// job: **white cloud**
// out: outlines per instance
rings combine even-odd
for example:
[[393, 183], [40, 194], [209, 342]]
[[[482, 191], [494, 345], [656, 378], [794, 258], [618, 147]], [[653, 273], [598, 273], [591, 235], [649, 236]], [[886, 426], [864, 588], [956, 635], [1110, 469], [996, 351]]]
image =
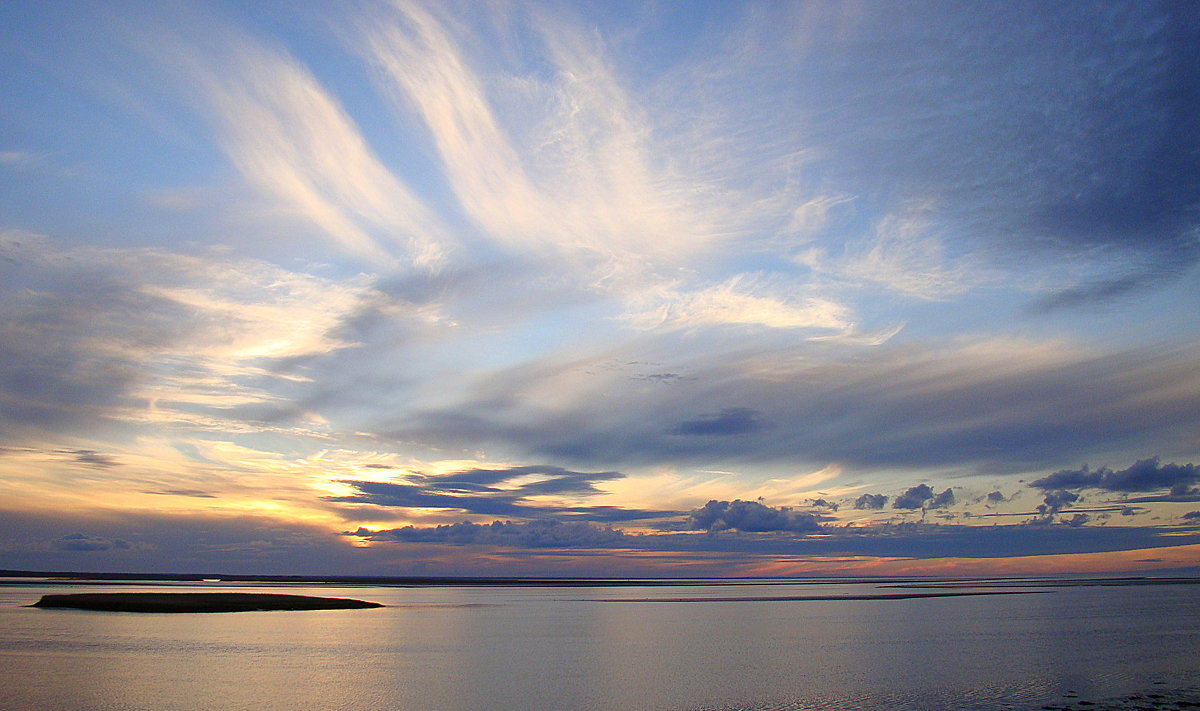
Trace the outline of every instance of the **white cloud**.
[[[855, 284], [870, 284], [920, 300], [939, 300], [964, 293], [988, 277], [982, 270], [961, 260], [957, 263], [948, 255], [941, 235], [934, 232], [931, 205], [912, 206], [901, 213], [887, 215], [876, 222], [867, 238], [848, 243], [842, 255], [832, 256], [826, 247], [810, 246], [795, 254], [794, 261], [818, 273]], [[829, 205], [819, 203], [811, 210], [806, 206], [801, 210], [815, 214], [801, 221], [823, 220]]]
[[850, 332], [853, 328], [847, 307], [815, 294], [798, 298], [781, 296], [757, 284], [748, 275], [739, 275], [713, 287], [686, 293], [666, 288], [653, 294], [652, 305], [632, 314], [628, 319], [634, 327], [643, 329], [658, 328], [674, 329], [721, 325], [751, 325], [779, 329], [804, 329], [842, 333]]
[[701, 198], [708, 186], [671, 172], [665, 155], [657, 152], [649, 117], [606, 62], [603, 42], [567, 23], [542, 16], [533, 17], [551, 67], [545, 75], [507, 73], [493, 65], [484, 70], [466, 48], [486, 47], [495, 38], [470, 35], [460, 22], [448, 23], [415, 2], [396, 2], [393, 11], [371, 19], [362, 29], [366, 55], [386, 76], [384, 87], [402, 111], [415, 110], [433, 139], [450, 185], [466, 213], [493, 239], [509, 247], [589, 268], [593, 279], [622, 290], [631, 276], [639, 281], [657, 265], [675, 266], [704, 251], [722, 232], [717, 219], [723, 207]]
[[41, 156], [25, 151], [19, 151], [9, 150], [7, 151], [0, 151], [0, 165], [19, 165], [37, 162], [41, 160]]
[[[325, 355], [358, 345], [339, 334], [339, 326], [374, 294], [366, 276], [335, 280], [290, 271], [264, 262], [230, 258], [219, 254], [183, 255], [154, 249], [64, 248], [39, 235], [7, 231], [0, 236], [0, 257], [12, 267], [1, 313], [14, 359], [45, 351], [57, 366], [38, 368], [36, 377], [47, 383], [30, 382], [34, 375], [24, 375], [18, 383], [30, 405], [37, 404], [40, 390], [62, 397], [78, 388], [122, 393], [119, 399], [105, 401], [118, 408], [105, 414], [135, 421], [178, 421], [219, 428], [213, 414], [236, 406], [277, 401], [271, 388], [300, 380], [303, 376], [269, 370], [267, 362]], [[148, 403], [145, 410], [132, 410], [132, 402]], [[62, 408], [64, 403], [47, 401], [43, 406]]]
[[317, 226], [342, 249], [369, 261], [373, 266], [388, 269], [409, 263], [432, 269], [442, 264], [452, 240], [443, 225], [414, 192], [378, 158], [348, 113], [305, 67], [281, 49], [269, 47], [215, 23], [205, 28], [212, 33], [205, 45], [176, 36], [170, 46], [160, 44], [156, 54], [165, 65], [181, 67], [183, 80], [198, 89], [200, 104], [216, 128], [219, 144], [244, 179], [283, 211]]

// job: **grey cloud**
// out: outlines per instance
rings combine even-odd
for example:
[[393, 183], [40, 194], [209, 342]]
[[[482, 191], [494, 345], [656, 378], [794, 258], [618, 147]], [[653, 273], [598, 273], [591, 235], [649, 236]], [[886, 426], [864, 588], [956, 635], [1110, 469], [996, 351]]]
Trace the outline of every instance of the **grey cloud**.
[[1031, 482], [1030, 486], [1043, 489], [1064, 489], [1098, 488], [1102, 477], [1102, 471], [1093, 472], [1085, 464], [1081, 470], [1061, 470], [1047, 476]]
[[673, 430], [673, 434], [695, 436], [725, 436], [746, 434], [754, 432], [762, 428], [762, 424], [759, 419], [761, 414], [749, 408], [725, 408], [719, 412], [702, 418], [683, 422]]
[[277, 371], [287, 373], [316, 370], [322, 376], [296, 396], [304, 408], [323, 411], [348, 411], [360, 419], [365, 409], [382, 418], [395, 410], [392, 400], [401, 398], [420, 378], [393, 367], [397, 359], [411, 357], [414, 363], [421, 362], [424, 348], [445, 338], [447, 322], [466, 331], [499, 332], [519, 327], [528, 320], [598, 298], [595, 293], [580, 288], [566, 277], [558, 278], [536, 271], [534, 263], [473, 253], [461, 256], [471, 262], [432, 273], [414, 272], [380, 277], [358, 303], [331, 331], [331, 335], [349, 342], [364, 344], [362, 348], [344, 349], [317, 357], [282, 359], [273, 364]]
[[519, 498], [511, 495], [474, 496], [463, 495], [460, 488], [457, 493], [447, 493], [420, 486], [383, 482], [365, 482], [345, 481], [359, 492], [350, 496], [328, 497], [329, 501], [342, 503], [370, 504], [379, 506], [437, 508], [462, 510], [477, 514], [512, 516], [536, 514], [535, 509], [526, 509], [515, 502]]
[[804, 532], [820, 530], [819, 520], [811, 514], [793, 512], [789, 507], [774, 508], [755, 501], [723, 501], [711, 500], [702, 507], [691, 512], [687, 524], [688, 528], [715, 531], [732, 529], [747, 532], [761, 532], [784, 531]]
[[926, 484], [919, 484], [907, 490], [893, 501], [892, 508], [899, 509], [919, 509], [925, 507], [926, 502], [934, 498], [934, 491]]
[[883, 509], [888, 499], [887, 495], [875, 494], [863, 494], [854, 501], [854, 509]]
[[1043, 314], [1062, 309], [1106, 304], [1128, 295], [1143, 293], [1157, 287], [1174, 281], [1185, 274], [1195, 260], [1200, 247], [1188, 248], [1185, 244], [1159, 258], [1158, 262], [1135, 269], [1130, 273], [1059, 289], [1034, 300], [1027, 309], [1034, 314]]
[[622, 473], [613, 471], [584, 473], [571, 471], [557, 466], [539, 465], [494, 469], [474, 469], [443, 476], [412, 476], [417, 483], [448, 489], [458, 486], [475, 487], [479, 491], [496, 491], [490, 486], [521, 477], [537, 475], [546, 477], [540, 481], [523, 483], [516, 490], [522, 496], [546, 494], [591, 494], [600, 493], [595, 486], [595, 482], [616, 480], [625, 477]]
[[[211, 383], [224, 377], [209, 370], [203, 358], [188, 359], [187, 354], [227, 340], [244, 322], [234, 309], [210, 308], [202, 302], [172, 298], [173, 289], [214, 294], [219, 300], [246, 297], [250, 290], [261, 286], [258, 296], [269, 293], [267, 278], [276, 276], [280, 270], [253, 261], [233, 262], [214, 257], [174, 254], [165, 250], [59, 246], [44, 237], [0, 232], [0, 423], [15, 432], [103, 430], [129, 426], [128, 409], [146, 407], [141, 385], [159, 379], [192, 379], [216, 390]], [[234, 420], [246, 407], [227, 409], [191, 403], [191, 414]], [[99, 453], [80, 450], [79, 462], [103, 467], [116, 461]], [[235, 384], [249, 389], [258, 384], [242, 380]]]
[[1047, 313], [1055, 310], [1085, 305], [1103, 303], [1114, 300], [1136, 290], [1147, 277], [1140, 275], [1127, 275], [1116, 278], [1091, 282], [1058, 290], [1048, 295], [1034, 300], [1029, 306], [1029, 310], [1036, 313]]
[[[4, 567], [31, 570], [97, 570], [137, 573], [346, 574], [377, 572], [386, 562], [368, 552], [356, 550], [348, 540], [317, 525], [245, 515], [229, 515], [107, 511], [101, 516], [63, 512], [49, 515], [5, 509], [0, 512], [0, 552]], [[63, 526], [72, 526], [69, 530], [86, 532], [62, 536]]]
[[1200, 534], [1164, 537], [1161, 530], [1137, 527], [1087, 527], [1073, 518], [1062, 524], [1054, 524], [1046, 517], [1026, 524], [987, 526], [914, 523], [851, 528], [821, 527], [821, 536], [797, 536], [790, 530], [745, 532], [731, 530], [697, 533], [628, 534], [602, 527], [556, 525], [552, 522], [469, 524], [464, 523], [433, 527], [407, 527], [374, 533], [365, 529], [344, 534], [378, 541], [457, 545], [495, 545], [517, 549], [590, 548], [654, 551], [687, 555], [691, 553], [838, 556], [878, 556], [923, 559], [949, 557], [982, 558], [1098, 552], [1116, 550], [1132, 550], [1200, 542]]
[[200, 490], [194, 489], [169, 489], [158, 491], [147, 491], [143, 493], [159, 495], [182, 496], [196, 498], [217, 498], [214, 494]]
[[92, 450], [76, 450], [73, 452], [76, 461], [93, 466], [103, 468], [110, 468], [118, 465], [118, 461], [111, 457]]
[[1200, 471], [1192, 464], [1180, 465], [1172, 463], [1161, 465], [1157, 456], [1149, 459], [1141, 460], [1124, 470], [1113, 472], [1106, 471], [1101, 481], [1101, 487], [1113, 491], [1135, 492], [1140, 491], [1148, 491], [1160, 488], [1169, 488], [1182, 494], [1186, 494], [1186, 487], [1197, 483], [1200, 479]]
[[1063, 521], [1064, 524], [1071, 527], [1078, 527], [1087, 524], [1092, 518], [1087, 514], [1079, 513], [1076, 514], [1070, 519]]
[[[511, 369], [486, 380], [455, 408], [401, 413], [380, 427], [389, 439], [459, 447], [500, 446], [529, 457], [550, 458], [581, 466], [645, 465], [661, 462], [841, 462], [861, 468], [959, 466], [983, 473], [1025, 472], [1084, 452], [1136, 447], [1143, 450], [1166, 446], [1191, 433], [1200, 417], [1200, 383], [1195, 352], [1142, 350], [1102, 356], [1062, 354], [1050, 359], [1033, 358], [1022, 368], [998, 367], [999, 358], [962, 351], [925, 351], [915, 346], [885, 346], [842, 360], [819, 344], [776, 346], [770, 343], [735, 353], [716, 350], [693, 361], [694, 380], [678, 383], [670, 392], [597, 376], [597, 387], [585, 391], [589, 406], [554, 412], [553, 418], [528, 405], [540, 383], [559, 375], [554, 365], [542, 363]], [[754, 364], [790, 361], [798, 350], [812, 353], [812, 365], [782, 378], [756, 377]], [[741, 414], [718, 413], [697, 419], [693, 413], [733, 399], [746, 403]], [[664, 351], [677, 347], [672, 338], [658, 335], [651, 342]], [[757, 436], [753, 422], [770, 423], [770, 437]], [[659, 427], [646, 423], [686, 423]]]
[[659, 383], [670, 383], [676, 381], [685, 379], [685, 376], [675, 373], [650, 373], [648, 374], [636, 374], [630, 377], [637, 380], [641, 380]]
[[1138, 461], [1127, 469], [1116, 471], [1104, 466], [1093, 471], [1086, 465], [1078, 470], [1061, 470], [1034, 481], [1029, 485], [1043, 489], [1074, 489], [1093, 488], [1116, 492], [1138, 492], [1171, 489], [1171, 496], [1180, 497], [1193, 494], [1189, 487], [1200, 481], [1200, 470], [1193, 464], [1180, 465], [1173, 463], [1161, 464], [1158, 456]]
[[[1199, 253], [1189, 233], [1198, 223], [1200, 172], [1200, 15], [1189, 2], [1119, 4], [1088, 2], [1052, 5], [1034, 2], [1011, 2], [948, 12], [946, 4], [927, 2], [874, 10], [845, 32], [809, 33], [810, 48], [792, 69], [806, 77], [793, 96], [799, 117], [827, 154], [825, 167], [840, 180], [841, 192], [856, 195], [892, 194], [891, 186], [907, 186], [913, 198], [936, 193], [942, 205], [936, 227], [978, 236], [983, 245], [1027, 260], [1036, 250], [1088, 254], [1098, 245], [1125, 251], [1112, 259], [1114, 276], [1107, 297], [1135, 289], [1121, 266], [1141, 254], [1152, 262], [1194, 263]], [[1154, 287], [1154, 278], [1134, 277], [1143, 286]]]
[[431, 475], [414, 472], [407, 474], [405, 483], [349, 481], [342, 482], [354, 487], [358, 492], [349, 496], [325, 497], [330, 502], [395, 507], [440, 508], [484, 515], [526, 518], [586, 518], [591, 520], [612, 522], [654, 518], [675, 514], [668, 511], [646, 511], [606, 506], [587, 506], [571, 507], [551, 506], [531, 501], [530, 497], [551, 494], [568, 494], [578, 496], [590, 496], [601, 492], [595, 486], [595, 482], [615, 480], [625, 476], [619, 472], [577, 472], [554, 466], [537, 465], [496, 469], [473, 469], [441, 475]]
[[1002, 503], [1007, 500], [1001, 491], [994, 491], [987, 494], [985, 498], [986, 501], [989, 505], [994, 504]]
[[1079, 500], [1080, 496], [1069, 491], [1061, 490], [1049, 492], [1044, 498], [1043, 503], [1037, 507], [1038, 512], [1045, 515], [1052, 515], [1058, 512], [1062, 508], [1070, 506]]
[[1192, 489], [1193, 493], [1186, 493], [1182, 494], [1170, 493], [1159, 495], [1133, 497], [1122, 499], [1123, 502], [1130, 503], [1155, 503], [1172, 502], [1177, 503], [1200, 502], [1200, 492], [1196, 492]]
[[952, 506], [956, 500], [951, 487], [937, 494], [926, 484], [920, 484], [907, 490], [893, 501], [892, 508], [913, 510], [918, 509], [943, 509]]
[[[393, 533], [361, 531], [342, 536], [304, 524], [246, 516], [217, 518], [198, 514], [186, 516], [137, 513], [106, 515], [103, 520], [5, 510], [0, 517], [0, 548], [7, 568], [33, 570], [87, 570], [103, 559], [104, 570], [115, 572], [188, 572], [333, 575], [376, 575], [382, 568], [399, 574], [428, 574], [429, 549], [422, 546], [473, 540], [514, 549], [507, 571], [526, 570], [520, 558], [523, 547], [549, 553], [555, 547], [579, 550], [586, 548], [655, 551], [669, 555], [714, 554], [724, 561], [727, 554], [905, 557], [909, 558], [1000, 557], [1130, 550], [1200, 543], [1200, 535], [1177, 528], [1166, 530], [1145, 527], [1042, 525], [971, 526], [928, 524], [845, 528], [823, 527], [820, 536], [796, 536], [793, 532], [745, 534], [737, 531], [633, 535], [593, 525], [594, 533], [575, 526], [528, 526], [504, 522], [493, 539], [488, 531], [495, 524], [417, 528], [393, 538], [413, 545], [354, 547], [348, 538], [355, 535], [374, 536], [381, 544]], [[129, 540], [137, 555], [114, 549], [73, 550], [47, 546], [47, 542], [61, 538], [65, 518], [89, 533], [69, 541]], [[437, 568], [442, 574], [479, 575], [478, 561], [472, 557]], [[588, 574], [613, 575], [610, 562]], [[553, 576], [554, 566], [534, 568]]]
[[1200, 519], [1200, 511], [1191, 511], [1182, 515], [1183, 520], [1191, 520]]
[[104, 425], [114, 409], [127, 404], [126, 395], [143, 376], [141, 363], [129, 353], [137, 349], [160, 346], [178, 337], [185, 313], [178, 305], [140, 291], [137, 284], [122, 282], [117, 276], [97, 273], [99, 266], [70, 261], [67, 265], [41, 263], [32, 255], [22, 254], [14, 275], [8, 266], [0, 266], [0, 371], [0, 418], [14, 428], [40, 427], [53, 429], [87, 423], [91, 426]]
[[948, 488], [934, 497], [927, 507], [933, 509], [943, 509], [952, 506], [956, 501], [955, 497], [951, 488]]
[[52, 545], [56, 550], [67, 551], [84, 552], [118, 550], [127, 550], [131, 549], [131, 544], [123, 539], [111, 539], [86, 535], [78, 533], [63, 536], [52, 541]]
[[347, 534], [370, 540], [461, 545], [494, 545], [524, 548], [574, 548], [619, 547], [631, 537], [620, 531], [586, 522], [534, 521], [519, 523], [498, 520], [488, 524], [477, 524], [466, 521], [454, 524], [423, 527], [406, 526], [401, 528], [374, 532], [363, 529]]

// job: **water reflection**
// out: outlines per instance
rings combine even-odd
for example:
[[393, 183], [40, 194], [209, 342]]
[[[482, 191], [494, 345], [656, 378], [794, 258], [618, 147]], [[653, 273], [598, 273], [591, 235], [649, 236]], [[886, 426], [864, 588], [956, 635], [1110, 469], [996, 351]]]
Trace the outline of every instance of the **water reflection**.
[[[49, 708], [178, 710], [213, 709], [363, 709], [367, 710], [558, 709], [862, 708], [995, 707], [1002, 700], [1034, 703], [1064, 691], [1119, 693], [1155, 678], [1186, 680], [1200, 668], [1200, 622], [1194, 614], [1194, 587], [1065, 588], [1051, 594], [899, 600], [848, 600], [788, 602], [592, 602], [596, 598], [729, 597], [730, 586], [650, 589], [476, 588], [291, 588], [292, 593], [368, 599], [392, 605], [381, 609], [187, 615], [98, 613], [21, 608], [43, 592], [37, 588], [0, 590], [0, 664], [5, 668], [3, 693], [14, 711]], [[863, 586], [772, 586], [770, 594], [861, 591]], [[761, 595], [764, 589], [747, 587], [734, 594]]]

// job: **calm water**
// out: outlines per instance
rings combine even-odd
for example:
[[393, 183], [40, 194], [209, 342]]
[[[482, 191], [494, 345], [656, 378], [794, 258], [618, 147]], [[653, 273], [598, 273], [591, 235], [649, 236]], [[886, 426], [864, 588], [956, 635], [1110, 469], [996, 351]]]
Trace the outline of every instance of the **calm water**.
[[[637, 602], [607, 602], [600, 599], [893, 593], [870, 584], [820, 584], [639, 588], [536, 588], [239, 587], [228, 589], [350, 597], [381, 602], [391, 607], [369, 610], [176, 615], [86, 612], [21, 607], [54, 592], [163, 590], [153, 586], [0, 586], [0, 707], [14, 711], [52, 709], [121, 711], [353, 709], [357, 711], [576, 710], [694, 711], [701, 709], [933, 709], [1036, 708], [1071, 691], [1086, 697], [1141, 691], [1157, 681], [1174, 686], [1200, 681], [1200, 586], [1060, 587], [1043, 594], [897, 600]], [[171, 587], [182, 592], [214, 588]]]

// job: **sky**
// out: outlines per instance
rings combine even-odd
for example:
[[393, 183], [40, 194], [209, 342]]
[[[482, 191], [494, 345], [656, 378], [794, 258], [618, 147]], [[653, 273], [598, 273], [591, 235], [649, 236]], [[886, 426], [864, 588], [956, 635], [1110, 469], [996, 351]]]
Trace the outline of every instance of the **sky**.
[[1180, 570], [1200, 565], [1200, 5], [1188, 2], [417, 2], [72, 2], [0, 3], [0, 568], [33, 570], [361, 575], [572, 576], [1010, 575]]

